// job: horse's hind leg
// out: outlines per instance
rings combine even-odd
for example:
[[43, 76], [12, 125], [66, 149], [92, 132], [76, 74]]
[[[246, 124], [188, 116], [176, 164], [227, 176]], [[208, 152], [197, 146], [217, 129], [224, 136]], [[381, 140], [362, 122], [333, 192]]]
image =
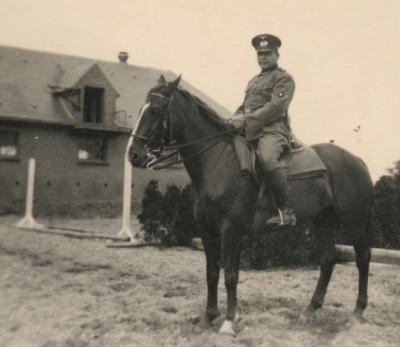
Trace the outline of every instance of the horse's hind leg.
[[315, 235], [316, 237], [317, 246], [320, 251], [320, 274], [316, 288], [309, 305], [305, 313], [306, 317], [312, 315], [314, 312], [322, 307], [323, 303], [327, 290], [334, 268], [336, 261], [334, 242], [333, 238], [332, 231], [329, 227], [323, 227], [320, 225], [316, 225]]
[[363, 312], [367, 306], [368, 300], [368, 287], [369, 265], [371, 257], [370, 249], [368, 244], [365, 240], [367, 239], [364, 237], [364, 241], [356, 242], [354, 244], [354, 248], [356, 255], [356, 263], [358, 270], [359, 274], [359, 278], [358, 295], [356, 305], [354, 312], [354, 316], [358, 319], [362, 319]]

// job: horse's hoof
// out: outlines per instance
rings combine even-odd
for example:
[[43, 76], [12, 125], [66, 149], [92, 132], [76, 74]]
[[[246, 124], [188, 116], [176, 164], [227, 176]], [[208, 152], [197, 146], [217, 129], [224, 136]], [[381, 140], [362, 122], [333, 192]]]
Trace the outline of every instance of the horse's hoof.
[[223, 324], [219, 330], [219, 333], [222, 334], [231, 336], [235, 336], [236, 334], [234, 330], [233, 329], [233, 321], [231, 320], [225, 320]]
[[211, 321], [208, 317], [204, 316], [205, 317], [202, 317], [198, 325], [201, 329], [208, 329], [212, 327], [212, 319]]
[[212, 311], [206, 312], [206, 318], [211, 322], [212, 322], [221, 315], [220, 311], [218, 310], [214, 310]]
[[366, 320], [363, 316], [362, 310], [361, 312], [356, 309], [353, 314], [346, 323], [346, 328], [350, 328], [356, 325], [361, 324], [366, 322]]
[[355, 318], [353, 315], [352, 318], [351, 316], [345, 324], [345, 328], [347, 329], [350, 329], [356, 325], [360, 322], [358, 318]]
[[315, 311], [309, 310], [311, 309], [307, 309], [303, 312], [302, 312], [298, 319], [298, 322], [303, 325], [308, 323], [312, 318], [315, 314]]
[[304, 313], [303, 313], [299, 316], [298, 321], [299, 323], [304, 325], [305, 324], [307, 323], [309, 319], [309, 315], [308, 315]]
[[361, 309], [356, 308], [353, 313], [352, 317], [359, 322], [364, 322], [365, 320], [364, 316], [363, 315], [363, 310]]
[[233, 325], [234, 323], [239, 321], [239, 315], [236, 311], [236, 313], [233, 320], [226, 319], [219, 330], [219, 333], [222, 334], [233, 336], [236, 336], [236, 334], [233, 328]]

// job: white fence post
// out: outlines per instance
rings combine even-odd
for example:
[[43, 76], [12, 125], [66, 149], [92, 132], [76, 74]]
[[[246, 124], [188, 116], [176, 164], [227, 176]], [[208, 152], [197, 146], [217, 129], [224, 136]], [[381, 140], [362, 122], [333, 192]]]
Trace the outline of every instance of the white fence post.
[[123, 205], [122, 226], [121, 230], [118, 232], [117, 236], [121, 238], [129, 238], [131, 243], [140, 243], [140, 241], [133, 235], [130, 224], [131, 216], [131, 207], [132, 185], [132, 167], [130, 163], [128, 158], [129, 154], [129, 149], [131, 145], [133, 140], [133, 136], [130, 136], [126, 149], [124, 160], [124, 174], [123, 197]]
[[28, 162], [28, 169], [27, 190], [26, 197], [25, 214], [24, 218], [17, 223], [18, 228], [41, 229], [45, 227], [40, 224], [34, 219], [33, 214], [34, 187], [35, 175], [35, 158], [30, 158]]

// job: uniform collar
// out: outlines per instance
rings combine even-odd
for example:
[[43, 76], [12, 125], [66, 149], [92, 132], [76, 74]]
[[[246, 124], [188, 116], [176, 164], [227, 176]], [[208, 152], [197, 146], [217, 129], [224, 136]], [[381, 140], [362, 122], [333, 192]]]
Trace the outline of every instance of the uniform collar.
[[263, 69], [260, 73], [260, 75], [267, 74], [273, 71], [278, 68], [278, 65], [276, 64], [271, 67], [267, 69]]

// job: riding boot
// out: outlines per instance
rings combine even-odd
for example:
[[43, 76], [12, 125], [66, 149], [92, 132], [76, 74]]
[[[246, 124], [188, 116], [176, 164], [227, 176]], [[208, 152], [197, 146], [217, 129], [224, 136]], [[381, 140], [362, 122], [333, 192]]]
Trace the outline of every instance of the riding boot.
[[296, 217], [294, 213], [292, 197], [287, 183], [287, 179], [284, 170], [281, 168], [277, 168], [270, 173], [270, 183], [272, 192], [276, 200], [277, 206], [279, 210], [277, 215], [267, 220], [266, 224], [285, 225], [296, 225]]

